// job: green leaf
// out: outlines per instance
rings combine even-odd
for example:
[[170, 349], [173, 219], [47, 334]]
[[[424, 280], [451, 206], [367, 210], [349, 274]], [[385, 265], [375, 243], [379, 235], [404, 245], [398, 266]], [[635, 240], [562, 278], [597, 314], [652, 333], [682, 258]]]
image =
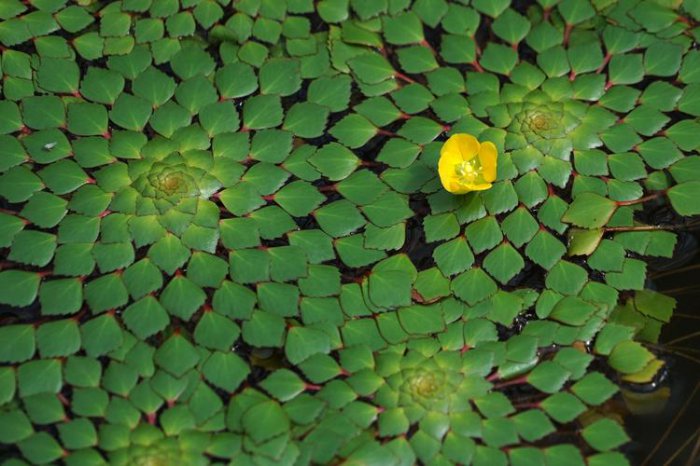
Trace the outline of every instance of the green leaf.
[[460, 232], [460, 226], [456, 216], [452, 213], [447, 213], [443, 214], [433, 215], [426, 216], [423, 220], [423, 226], [426, 236], [426, 242], [433, 242], [452, 238]]
[[546, 286], [562, 294], [573, 295], [577, 294], [583, 287], [588, 279], [588, 275], [582, 267], [567, 261], [561, 260], [550, 269], [545, 280]]
[[[176, 377], [180, 377], [197, 364], [200, 360], [200, 356], [195, 348], [186, 338], [179, 334], [172, 334], [157, 350], [154, 356], [154, 360], [156, 364]], [[221, 374], [223, 378], [234, 374]], [[236, 358], [237, 356], [230, 354]]]
[[122, 316], [123, 320], [127, 327], [138, 337], [144, 339], [161, 331], [165, 328], [170, 321], [168, 314], [158, 301], [152, 296], [147, 296], [126, 307]]
[[654, 33], [661, 31], [677, 20], [677, 12], [666, 6], [649, 0], [645, 0], [636, 5], [629, 13], [637, 22], [646, 28], [649, 32]]
[[624, 84], [634, 84], [642, 80], [644, 76], [644, 70], [641, 54], [628, 54], [624, 55], [613, 55], [608, 65], [608, 71], [609, 81], [617, 85]]
[[64, 450], [54, 437], [45, 432], [37, 432], [17, 444], [24, 457], [36, 464], [46, 464], [54, 462], [63, 456]]
[[158, 107], [166, 103], [174, 94], [177, 86], [174, 79], [153, 66], [150, 66], [133, 80], [132, 85], [132, 91], [134, 95], [147, 100], [152, 103], [153, 107]]
[[233, 249], [253, 247], [260, 245], [260, 237], [257, 223], [254, 219], [248, 218], [233, 218], [220, 221], [219, 229], [221, 236], [221, 243], [227, 248]]
[[270, 400], [257, 404], [244, 413], [242, 419], [243, 426], [247, 434], [257, 443], [263, 442], [290, 430], [290, 423], [285, 412], [279, 404], [275, 401]]
[[306, 385], [302, 379], [296, 374], [290, 370], [284, 368], [276, 370], [260, 383], [262, 388], [281, 402], [285, 402], [294, 398], [305, 390]]
[[446, 276], [448, 276], [460, 273], [469, 268], [473, 263], [474, 257], [464, 237], [461, 236], [443, 244], [434, 249], [433, 257], [441, 272]]
[[544, 361], [537, 365], [533, 371], [531, 371], [527, 378], [527, 382], [539, 390], [546, 393], [555, 393], [559, 391], [570, 376], [570, 372], [557, 363], [550, 361]]
[[278, 315], [260, 310], [256, 310], [248, 321], [243, 323], [242, 331], [244, 340], [250, 344], [259, 347], [281, 347], [285, 330], [284, 319]]
[[269, 279], [269, 258], [266, 251], [258, 250], [245, 249], [233, 251], [230, 255], [229, 260], [230, 260], [231, 276], [234, 280], [240, 283], [253, 283], [257, 281], [264, 281]]
[[275, 127], [281, 124], [283, 119], [283, 110], [279, 96], [271, 95], [257, 95], [246, 100], [243, 107], [243, 121], [246, 128], [251, 129], [261, 129]]
[[494, 18], [498, 17], [502, 12], [508, 8], [509, 4], [508, 0], [473, 0], [472, 4], [475, 9], [485, 14]]
[[299, 364], [316, 354], [327, 354], [330, 350], [330, 340], [327, 334], [321, 331], [316, 329], [297, 326], [294, 326], [288, 330], [285, 345], [285, 353], [289, 361], [293, 364]]
[[639, 343], [634, 341], [622, 341], [615, 346], [610, 354], [608, 361], [613, 368], [625, 374], [629, 374], [639, 372], [650, 362], [654, 359], [654, 355], [651, 353]]
[[368, 84], [377, 84], [388, 79], [393, 77], [395, 72], [390, 63], [382, 56], [377, 53], [365, 53], [349, 60], [348, 64], [353, 72], [357, 77], [361, 81]]
[[[398, 53], [399, 63], [404, 71], [411, 74], [423, 73], [431, 71], [439, 67], [434, 55], [425, 46], [419, 45], [399, 49]], [[420, 100], [411, 102], [411, 97], [406, 96], [403, 100], [403, 106], [411, 105], [416, 106], [428, 105]], [[394, 93], [397, 98], [400, 94], [401, 90]], [[407, 92], [407, 94], [414, 94], [414, 92]], [[432, 101], [432, 95], [428, 98]]]
[[688, 181], [677, 185], [668, 190], [667, 194], [673, 208], [681, 215], [688, 216], [700, 214], [700, 209], [697, 200], [700, 195], [700, 181]]
[[86, 419], [77, 419], [57, 426], [62, 443], [68, 448], [75, 449], [86, 448], [96, 445], [98, 440], [97, 433], [92, 423]]
[[436, 307], [432, 306], [420, 306], [414, 305], [399, 309], [398, 314], [399, 321], [404, 330], [410, 334], [425, 334], [438, 333], [444, 330], [445, 326], [442, 314], [438, 312]]
[[379, 196], [387, 190], [387, 186], [372, 172], [366, 169], [356, 171], [336, 185], [336, 189], [343, 197], [352, 202], [359, 205], [364, 205], [369, 204], [376, 200]]
[[369, 277], [369, 298], [375, 306], [390, 308], [409, 305], [411, 301], [411, 292], [413, 280], [410, 274], [404, 271], [396, 270], [378, 270], [372, 272]]
[[229, 392], [234, 392], [248, 375], [250, 370], [247, 364], [238, 356], [232, 353], [224, 353], [216, 351], [207, 359], [202, 368], [202, 372], [207, 381], [217, 387]]
[[45, 360], [35, 360], [21, 364], [17, 372], [18, 387], [20, 395], [23, 397], [44, 393], [59, 393], [63, 384], [60, 359], [47, 359]]
[[155, 265], [147, 258], [139, 261], [129, 266], [124, 272], [122, 276], [123, 281], [132, 298], [137, 299], [141, 298], [149, 293], [161, 289], [163, 282], [163, 278], [161, 273]]
[[484, 69], [501, 74], [508, 75], [517, 63], [518, 59], [518, 53], [510, 47], [492, 42], [487, 45], [479, 62]]
[[501, 242], [503, 238], [500, 227], [495, 217], [489, 216], [469, 224], [465, 230], [465, 234], [475, 253], [479, 253], [492, 248]]
[[407, 196], [391, 191], [382, 195], [375, 201], [362, 207], [362, 211], [373, 224], [379, 227], [390, 227], [413, 216], [414, 212], [409, 208]]
[[44, 129], [62, 127], [65, 123], [65, 109], [63, 101], [56, 96], [40, 96], [38, 97], [28, 97], [22, 100], [22, 117], [24, 122], [28, 127], [39, 130]]
[[94, 313], [115, 309], [128, 303], [128, 292], [119, 273], [112, 273], [95, 279], [85, 285], [85, 300]]
[[673, 298], [651, 290], [643, 290], [636, 293], [634, 300], [636, 309], [643, 314], [664, 322], [669, 322], [676, 304], [676, 300]]
[[424, 40], [423, 26], [418, 16], [414, 12], [410, 11], [391, 17], [387, 16], [383, 17], [383, 32], [386, 39], [389, 43], [396, 45], [406, 45], [419, 43]]
[[602, 374], [598, 372], [591, 372], [584, 377], [571, 387], [572, 392], [582, 400], [588, 404], [594, 406], [600, 405], [607, 400], [618, 391], [618, 388], [608, 379]]
[[143, 129], [151, 115], [152, 111], [152, 106], [147, 100], [125, 93], [121, 93], [118, 97], [109, 113], [109, 117], [112, 122], [128, 130], [139, 131]]
[[682, 154], [671, 140], [663, 137], [649, 139], [638, 145], [637, 149], [649, 166], [656, 169], [664, 169], [683, 157]]
[[83, 348], [89, 356], [94, 357], [104, 355], [120, 346], [123, 341], [123, 335], [120, 327], [113, 315], [108, 313], [88, 321], [81, 326], [81, 337]]
[[571, 229], [569, 232], [569, 244], [568, 255], [571, 256], [584, 255], [588, 256], [594, 252], [600, 243], [604, 232], [602, 229], [587, 230], [585, 229]]
[[39, 266], [44, 266], [50, 262], [54, 255], [56, 247], [56, 237], [50, 234], [33, 230], [23, 230], [14, 237], [8, 257], [10, 260], [25, 264]]
[[563, 0], [558, 4], [558, 9], [567, 23], [573, 25], [580, 23], [594, 16], [595, 15], [595, 11], [589, 1], [590, 0], [583, 0], [579, 1], [573, 0]]
[[218, 313], [209, 311], [204, 313], [197, 325], [194, 332], [194, 337], [196, 342], [204, 347], [226, 351], [230, 349], [240, 333], [240, 330], [236, 324], [229, 319], [218, 314]]
[[90, 179], [86, 173], [82, 170], [78, 164], [70, 160], [60, 160], [37, 172], [46, 185], [50, 189], [57, 194], [66, 194], [75, 190], [89, 181]]
[[498, 289], [497, 285], [481, 268], [473, 268], [458, 276], [452, 281], [451, 288], [455, 295], [469, 304], [473, 305], [495, 294]]
[[189, 320], [205, 301], [206, 295], [204, 291], [192, 281], [185, 277], [176, 275], [170, 282], [162, 292], [160, 296], [160, 302], [169, 313], [183, 320]]
[[301, 87], [301, 78], [299, 64], [297, 60], [281, 58], [268, 60], [261, 68], [259, 72], [260, 90], [262, 94], [276, 94], [282, 96], [287, 96], [295, 93]]
[[412, 164], [420, 152], [420, 146], [409, 142], [401, 138], [393, 138], [388, 140], [379, 153], [377, 160], [393, 167], [400, 168], [406, 168]]
[[0, 328], [0, 337], [4, 343], [0, 351], [0, 361], [7, 363], [18, 363], [30, 359], [34, 355], [35, 349], [35, 328], [31, 325], [6, 325]]
[[588, 456], [586, 459], [588, 465], [593, 466], [629, 466], [630, 463], [625, 455], [619, 452], [607, 452], [605, 453], [601, 453], [594, 455]]
[[571, 296], [567, 296], [559, 301], [549, 315], [549, 317], [553, 319], [569, 325], [583, 325], [596, 312], [596, 307], [589, 303], [577, 297]]
[[681, 45], [668, 42], [659, 41], [651, 44], [646, 50], [644, 57], [644, 66], [647, 75], [662, 76], [672, 76], [676, 74], [680, 67], [683, 54], [683, 48]]
[[629, 438], [620, 424], [609, 418], [604, 418], [598, 420], [587, 426], [581, 432], [583, 437], [590, 446], [599, 451], [606, 451], [616, 448], [629, 441]]
[[58, 357], [64, 357], [77, 352], [80, 348], [80, 334], [78, 326], [75, 320], [68, 319], [50, 322], [41, 325], [36, 332], [36, 339], [39, 352], [43, 358]]
[[325, 198], [312, 184], [299, 180], [288, 184], [274, 195], [275, 202], [281, 206], [286, 211], [290, 214], [297, 217], [303, 217], [307, 215], [312, 211], [318, 207]]
[[314, 216], [319, 225], [325, 232], [334, 237], [346, 236], [359, 228], [367, 222], [364, 218], [353, 204], [345, 200], [340, 200], [323, 206], [314, 212]]
[[221, 96], [226, 99], [243, 97], [252, 93], [258, 88], [258, 81], [256, 76], [252, 67], [244, 63], [237, 62], [235, 63], [229, 63], [218, 69], [216, 73], [215, 82]]
[[199, 122], [210, 137], [213, 137], [219, 134], [224, 133], [237, 131], [240, 123], [238, 114], [234, 106], [231, 102], [217, 102], [208, 105], [202, 108], [198, 115]]
[[113, 104], [117, 98], [121, 94], [125, 84], [125, 80], [120, 74], [115, 71], [96, 67], [89, 67], [81, 83], [80, 92], [82, 96], [96, 103], [109, 104]]
[[166, 235], [151, 246], [148, 252], [148, 256], [153, 262], [167, 274], [171, 275], [180, 267], [185, 264], [190, 255], [190, 250], [181, 244], [181, 240], [174, 235]]
[[341, 180], [347, 178], [360, 164], [360, 160], [345, 146], [334, 142], [330, 142], [318, 150], [308, 159], [311, 164], [330, 180], [335, 181]]
[[36, 298], [41, 279], [41, 275], [36, 273], [17, 270], [0, 271], [0, 289], [5, 290], [0, 296], [0, 302], [11, 306], [20, 307], [28, 306], [33, 303]]
[[314, 265], [309, 267], [308, 272], [308, 277], [300, 279], [298, 283], [302, 294], [306, 296], [323, 297], [340, 294], [340, 273], [337, 268], [325, 265]]
[[552, 395], [542, 401], [540, 405], [545, 412], [556, 421], [562, 423], [567, 423], [572, 421], [585, 411], [586, 407], [578, 398], [567, 392], [560, 392]]
[[527, 246], [525, 250], [526, 255], [536, 263], [546, 269], [551, 269], [566, 252], [566, 248], [562, 242], [556, 239], [557, 238], [546, 230], [542, 230], [537, 233]]
[[367, 118], [359, 114], [352, 113], [346, 116], [333, 126], [329, 132], [334, 137], [342, 144], [350, 148], [358, 148], [364, 145], [373, 137], [377, 134], [378, 130]]
[[343, 74], [332, 77], [321, 77], [312, 81], [309, 86], [308, 91], [308, 98], [309, 102], [315, 103], [329, 108], [333, 112], [338, 112], [346, 109], [349, 102], [351, 90], [351, 78]]
[[562, 218], [563, 221], [585, 228], [599, 228], [604, 226], [610, 219], [617, 208], [617, 204], [613, 201], [597, 194], [584, 192], [577, 196], [567, 210]]
[[42, 58], [37, 71], [37, 82], [40, 87], [46, 91], [60, 93], [74, 93], [78, 91], [80, 76], [80, 72], [78, 66], [75, 62], [67, 60], [55, 58]]
[[329, 111], [326, 107], [310, 102], [301, 102], [293, 105], [287, 112], [284, 123], [283, 128], [302, 138], [315, 138], [321, 136], [325, 129]]
[[506, 243], [499, 246], [488, 254], [484, 260], [483, 265], [486, 271], [504, 285], [522, 270], [525, 264], [522, 258], [515, 248], [508, 243]]
[[529, 21], [524, 17], [510, 8], [505, 10], [502, 14], [498, 15], [492, 26], [495, 33], [501, 38], [507, 42], [513, 44], [517, 44], [525, 38], [531, 27]]

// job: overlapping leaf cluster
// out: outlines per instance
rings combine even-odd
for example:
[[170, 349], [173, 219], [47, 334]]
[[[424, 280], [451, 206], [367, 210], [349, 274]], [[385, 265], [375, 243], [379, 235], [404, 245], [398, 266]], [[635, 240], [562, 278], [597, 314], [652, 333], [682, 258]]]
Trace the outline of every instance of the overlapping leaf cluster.
[[[629, 439], [619, 423], [594, 411], [613, 396], [619, 383], [647, 383], [664, 365], [643, 343], [656, 341], [674, 306], [673, 300], [646, 288], [647, 258], [672, 256], [677, 235], [664, 229], [699, 213], [700, 55], [695, 48], [700, 2], [668, 0], [540, 0], [529, 5], [503, 0], [123, 0], [119, 1], [9, 0], [0, 5], [2, 96], [0, 103], [0, 246], [7, 257], [0, 272], [0, 301], [5, 304], [0, 331], [0, 442], [8, 447], [5, 465], [64, 463], [68, 465], [333, 464], [617, 465], [627, 463], [617, 449]], [[466, 132], [499, 146], [499, 177], [491, 190], [456, 197], [441, 189], [436, 170], [440, 147], [447, 134]]]

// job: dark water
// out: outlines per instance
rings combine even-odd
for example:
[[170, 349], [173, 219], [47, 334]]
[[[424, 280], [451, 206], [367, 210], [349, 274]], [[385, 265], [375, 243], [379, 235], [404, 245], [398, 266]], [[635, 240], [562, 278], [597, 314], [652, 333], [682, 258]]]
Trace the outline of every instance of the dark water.
[[[700, 332], [700, 253], [697, 246], [700, 236], [696, 235], [682, 245], [677, 259], [685, 264], [676, 263], [671, 270], [650, 270], [650, 277], [658, 276], [649, 285], [676, 298], [677, 306], [671, 321], [663, 327], [657, 353], [667, 361], [668, 373], [658, 389], [646, 395], [648, 399], [640, 403], [650, 411], [656, 403], [660, 409], [656, 413], [629, 415], [626, 419], [626, 427], [633, 441], [629, 446], [627, 452], [633, 465], [656, 466], [695, 466], [700, 464], [700, 335], [691, 336]], [[663, 406], [663, 393], [670, 394]], [[652, 401], [655, 396], [660, 401]], [[681, 341], [674, 341], [686, 337]]]

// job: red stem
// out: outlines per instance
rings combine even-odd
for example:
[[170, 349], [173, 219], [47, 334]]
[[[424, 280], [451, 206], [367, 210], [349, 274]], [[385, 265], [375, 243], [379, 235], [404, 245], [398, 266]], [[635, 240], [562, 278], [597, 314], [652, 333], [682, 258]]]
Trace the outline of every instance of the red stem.
[[657, 198], [665, 195], [666, 191], [662, 190], [638, 199], [625, 201], [618, 201], [616, 202], [618, 206], [625, 206], [634, 205], [646, 202]]
[[394, 74], [396, 78], [404, 81], [408, 83], [415, 83], [415, 80], [404, 74], [397, 71], [396, 70]]

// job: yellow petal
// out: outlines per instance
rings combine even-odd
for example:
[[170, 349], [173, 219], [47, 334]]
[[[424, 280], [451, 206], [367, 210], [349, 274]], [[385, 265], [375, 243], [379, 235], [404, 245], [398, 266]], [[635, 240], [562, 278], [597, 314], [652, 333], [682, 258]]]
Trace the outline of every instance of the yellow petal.
[[452, 175], [454, 174], [455, 168], [458, 164], [462, 163], [463, 160], [459, 151], [445, 151], [443, 146], [438, 163], [438, 169], [442, 177], [443, 171], [446, 176], [447, 174]]
[[470, 191], [479, 191], [486, 190], [492, 187], [492, 183], [481, 183], [479, 184], [469, 184], [465, 185], [467, 192]]
[[474, 136], [463, 133], [457, 133], [459, 134], [452, 135], [444, 144], [441, 150], [441, 156], [445, 153], [451, 154], [454, 153], [459, 154], [461, 161], [468, 161], [474, 158], [478, 153], [480, 148], [480, 144]]
[[496, 179], [497, 171], [497, 149], [491, 141], [482, 142], [478, 155], [483, 170], [482, 173], [485, 181], [490, 183]]
[[465, 194], [471, 191], [468, 185], [460, 183], [455, 178], [447, 184], [449, 185], [444, 188], [449, 192], [453, 194]]
[[451, 186], [454, 179], [454, 172], [455, 174], [454, 166], [456, 166], [444, 157], [441, 157], [439, 161], [438, 167], [438, 171], [441, 182], [443, 186], [446, 190], [451, 192]]

